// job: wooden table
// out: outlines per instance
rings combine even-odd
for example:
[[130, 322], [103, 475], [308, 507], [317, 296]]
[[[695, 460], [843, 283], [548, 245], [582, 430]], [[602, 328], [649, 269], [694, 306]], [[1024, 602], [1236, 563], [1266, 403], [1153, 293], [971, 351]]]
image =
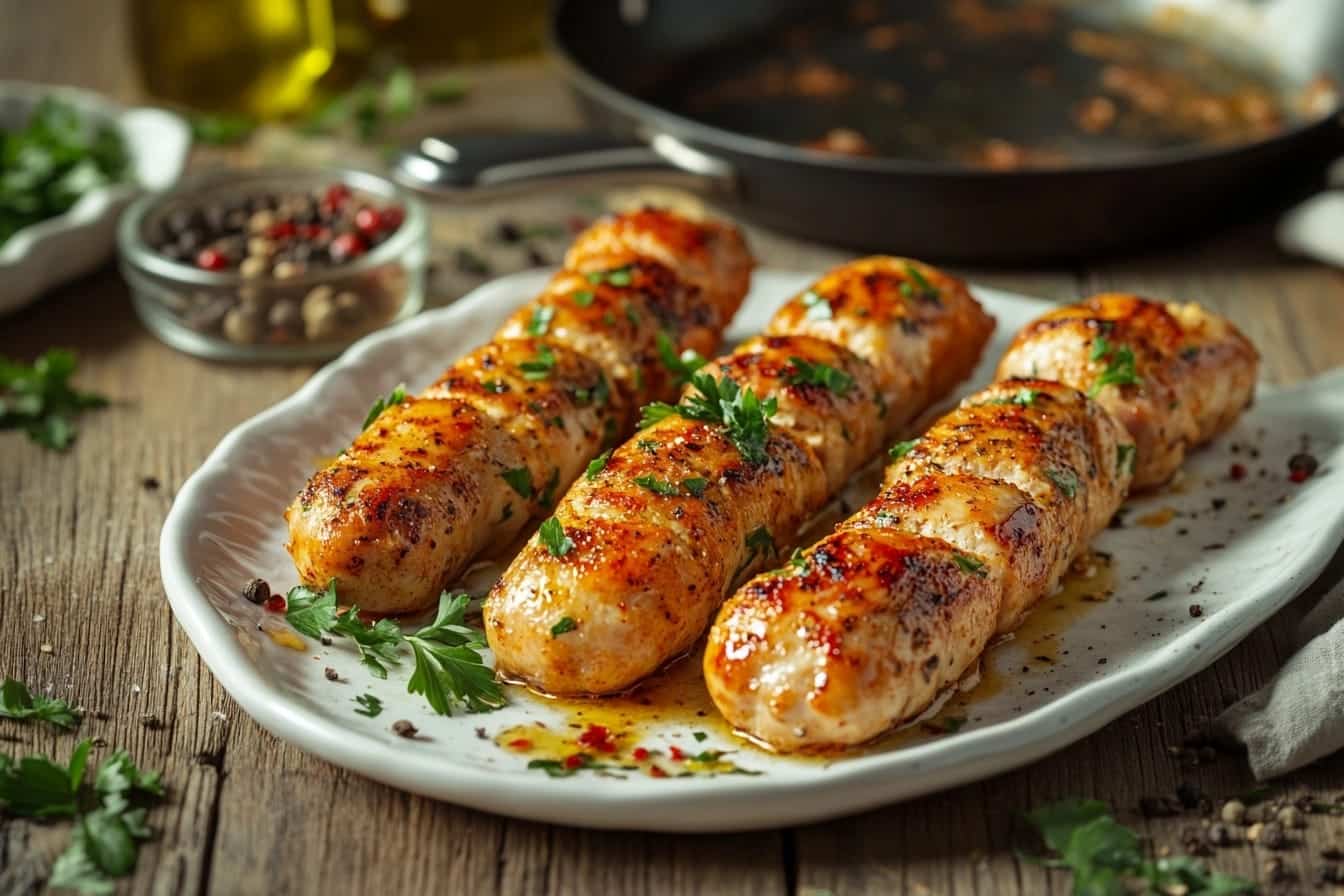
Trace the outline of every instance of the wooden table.
[[[111, 266], [0, 322], [0, 353], [29, 359], [49, 345], [74, 346], [82, 356], [79, 382], [112, 396], [115, 406], [84, 419], [80, 439], [68, 454], [48, 453], [15, 434], [0, 435], [0, 675], [11, 675], [107, 714], [86, 720], [81, 733], [126, 748], [148, 767], [163, 769], [172, 797], [150, 817], [160, 836], [145, 848], [126, 892], [183, 893], [507, 892], [512, 893], [1067, 893], [1067, 879], [1015, 859], [1014, 847], [1031, 845], [1018, 814], [1033, 805], [1073, 795], [1104, 799], [1156, 842], [1179, 848], [1179, 833], [1198, 817], [1145, 819], [1136, 810], [1140, 798], [1193, 782], [1217, 800], [1253, 786], [1245, 761], [1233, 755], [1190, 768], [1168, 751], [1235, 696], [1259, 687], [1282, 662], [1295, 609], [1288, 609], [1207, 671], [1048, 759], [996, 778], [864, 815], [795, 829], [736, 835], [679, 836], [585, 831], [510, 820], [407, 795], [314, 759], [262, 731], [221, 690], [171, 617], [159, 578], [156, 537], [176, 491], [228, 429], [298, 388], [312, 368], [238, 366], [197, 361], [161, 345], [136, 321], [119, 275]], [[1288, 383], [1344, 363], [1344, 274], [1277, 254], [1263, 221], [1197, 244], [1076, 269], [965, 272], [984, 282], [1060, 300], [1111, 287], [1197, 300], [1231, 316], [1263, 349], [1268, 380]], [[135, 98], [118, 35], [119, 5], [79, 5], [80, 16], [61, 15], [65, 3], [0, 2], [0, 76], [75, 82]], [[476, 84], [468, 103], [440, 115], [443, 127], [569, 125], [577, 114], [545, 65], [528, 63], [471, 73]], [[0, 820], [0, 894], [37, 891], [67, 836], [66, 826]], [[1344, 818], [1316, 816], [1281, 855], [1296, 887], [1310, 890], [1325, 847], [1344, 845]], [[763, 264], [813, 270], [844, 255], [753, 231], [753, 243]], [[5, 751], [68, 757], [74, 738], [0, 719]], [[1309, 790], [1330, 801], [1344, 795], [1344, 757], [1336, 756], [1277, 784], [1286, 795]], [[1242, 845], [1218, 851], [1218, 868], [1259, 878], [1269, 851]], [[488, 208], [461, 212], [466, 230], [497, 213]]]

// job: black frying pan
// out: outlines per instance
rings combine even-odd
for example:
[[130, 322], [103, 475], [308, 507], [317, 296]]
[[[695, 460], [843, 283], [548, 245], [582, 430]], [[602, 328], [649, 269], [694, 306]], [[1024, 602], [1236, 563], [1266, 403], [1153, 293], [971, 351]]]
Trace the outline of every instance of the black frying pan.
[[[1046, 39], [1009, 21], [1003, 34], [966, 33], [962, 20], [947, 28], [949, 0], [849, 4], [798, 0], [564, 0], [553, 8], [551, 45], [597, 133], [428, 138], [398, 162], [399, 177], [420, 186], [459, 188], [525, 183], [555, 174], [669, 167], [693, 174], [737, 214], [786, 233], [861, 250], [895, 252], [934, 259], [1005, 262], [1076, 257], [1188, 234], [1295, 195], [1344, 149], [1344, 117], [1332, 96], [1309, 117], [1284, 116], [1275, 127], [1192, 136], [1171, 132], [1168, 112], [1090, 133], [1067, 119], [1096, 93], [1103, 69], [1125, 55], [1095, 58], [1070, 52], [1080, 30], [1149, 25], [1155, 3], [1117, 0], [1064, 7]], [[1344, 84], [1344, 12], [1325, 0], [1203, 3], [1205, 17], [1174, 47], [1217, 68], [1197, 71], [1199, 78], [1259, 84], [1287, 107], [1298, 102], [1311, 79], [1324, 75]], [[838, 124], [856, 129], [877, 154], [863, 158], [800, 146]], [[984, 166], [1005, 164], [999, 156], [976, 157], [978, 140], [1008, 133], [1008, 146], [1045, 147], [1012, 171]], [[809, 70], [798, 83], [814, 90], [799, 96], [788, 73], [821, 61], [821, 81]], [[1013, 81], [1025, 71], [1042, 82], [1035, 91]], [[992, 15], [1006, 4], [975, 0]], [[847, 78], [883, 91], [845, 87]], [[1155, 59], [1177, 51], [1159, 43]]]

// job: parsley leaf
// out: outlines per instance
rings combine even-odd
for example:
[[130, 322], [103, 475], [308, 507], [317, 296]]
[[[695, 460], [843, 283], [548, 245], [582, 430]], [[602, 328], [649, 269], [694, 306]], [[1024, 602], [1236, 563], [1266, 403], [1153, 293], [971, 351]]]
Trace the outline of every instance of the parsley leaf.
[[910, 440], [897, 442], [888, 449], [888, 456], [893, 461], [900, 460], [912, 451], [916, 445], [918, 440]]
[[678, 354], [674, 342], [666, 332], [660, 330], [656, 336], [657, 351], [663, 364], [674, 376], [679, 385], [688, 382], [694, 373], [706, 364], [707, 360], [692, 349], [687, 349]]
[[941, 305], [941, 293], [914, 264], [907, 262], [904, 265], [904, 271], [907, 279], [900, 284], [900, 293], [907, 298], [916, 299], [937, 305]]
[[[0, 430], [22, 428], [31, 440], [51, 450], [62, 451], [68, 448], [77, 433], [72, 419], [85, 410], [107, 406], [107, 400], [99, 394], [81, 392], [73, 388], [69, 381], [77, 366], [76, 355], [68, 350], [50, 349], [29, 367], [0, 357]], [[0, 210], [0, 237], [4, 234], [3, 210]]]
[[355, 696], [354, 701], [358, 705], [354, 711], [358, 714], [371, 718], [377, 717], [383, 710], [383, 705], [381, 700], [377, 697], [371, 694], [365, 694]]
[[801, 301], [805, 308], [804, 319], [827, 320], [833, 318], [833, 310], [829, 300], [809, 288], [801, 297]]
[[568, 616], [564, 616], [557, 621], [550, 629], [550, 633], [553, 638], [572, 631], [578, 626], [573, 618]]
[[480, 650], [486, 644], [483, 632], [465, 624], [465, 612], [471, 598], [465, 593], [450, 594], [446, 592], [441, 595], [438, 612], [433, 623], [404, 638], [412, 650], [416, 666], [406, 688], [409, 693], [422, 694], [437, 713], [448, 715], [455, 704], [461, 704], [469, 712], [491, 711], [504, 705], [506, 700], [492, 670], [485, 665]]
[[729, 439], [748, 463], [758, 465], [767, 459], [766, 448], [769, 420], [777, 412], [778, 404], [774, 397], [763, 401], [750, 389], [740, 389], [735, 381], [726, 376], [717, 380], [702, 371], [692, 375], [691, 383], [695, 392], [684, 397], [681, 404], [671, 405], [659, 402], [645, 406], [642, 413], [641, 429], [674, 415], [697, 421], [721, 425]]
[[25, 684], [11, 678], [6, 678], [0, 686], [0, 716], [19, 720], [34, 719], [48, 722], [58, 728], [74, 729], [79, 723], [80, 717], [66, 701], [37, 694], [31, 694]]
[[748, 549], [748, 553], [734, 574], [734, 578], [753, 563], [760, 557], [779, 552], [771, 533], [766, 526], [762, 525], [757, 527], [747, 534], [744, 539], [744, 546]]
[[561, 523], [554, 517], [550, 517], [541, 524], [538, 531], [538, 538], [554, 557], [563, 557], [573, 549], [574, 543], [565, 532]]
[[592, 305], [595, 299], [595, 293], [590, 290], [580, 290], [573, 293], [572, 297], [575, 303], [580, 307], [588, 307]]
[[500, 475], [520, 497], [527, 499], [531, 498], [533, 491], [532, 477], [528, 467], [520, 467], [503, 471]]
[[585, 473], [585, 476], [588, 481], [594, 481], [601, 472], [606, 466], [612, 452], [611, 450], [607, 450], [588, 463]]
[[791, 385], [815, 385], [823, 387], [840, 396], [845, 395], [854, 385], [854, 379], [842, 371], [823, 363], [812, 363], [795, 356], [789, 358], [793, 369], [784, 380]]
[[988, 576], [988, 572], [984, 563], [978, 559], [957, 553], [953, 553], [953, 559], [956, 564], [962, 571], [984, 578]]
[[560, 471], [557, 466], [553, 471], [545, 486], [541, 490], [538, 496], [538, 502], [544, 507], [548, 507], [553, 503], [556, 489], [558, 488]]
[[1045, 473], [1055, 486], [1067, 497], [1071, 499], [1075, 497], [1079, 483], [1076, 475], [1070, 470], [1047, 469]]
[[538, 305], [533, 308], [531, 317], [525, 331], [532, 337], [541, 337], [547, 333], [555, 313], [554, 306]]
[[595, 284], [607, 283], [614, 286], [629, 286], [632, 281], [631, 265], [603, 271], [595, 271], [587, 273], [586, 277], [589, 282]]
[[519, 363], [519, 368], [522, 372], [525, 379], [535, 381], [548, 378], [556, 365], [556, 358], [550, 346], [546, 344], [542, 344], [538, 347], [536, 355], [533, 359]]
[[361, 662], [369, 672], [379, 679], [386, 679], [388, 665], [398, 665], [401, 660], [399, 649], [403, 636], [401, 630], [395, 621], [387, 618], [381, 619], [371, 626], [360, 618], [358, 605], [352, 605], [345, 614], [341, 615], [330, 629], [331, 633], [351, 638], [358, 650]]
[[1252, 892], [1257, 889], [1254, 882], [1218, 872], [1212, 872], [1202, 863], [1190, 857], [1176, 856], [1150, 860], [1145, 856], [1138, 834], [1115, 820], [1106, 804], [1097, 801], [1069, 800], [1028, 812], [1028, 820], [1038, 828], [1047, 846], [1059, 856], [1050, 865], [1069, 869], [1073, 875], [1073, 893], [1097, 894], [1145, 893], [1156, 894], [1177, 892], [1210, 896]]
[[677, 485], [659, 479], [651, 475], [644, 475], [633, 478], [635, 483], [645, 489], [661, 496], [673, 496], [678, 494], [679, 490]]
[[362, 429], [368, 429], [386, 409], [405, 402], [407, 396], [404, 384], [399, 384], [385, 397], [378, 398], [371, 407], [365, 419]]
[[688, 477], [681, 481], [682, 488], [689, 494], [695, 497], [701, 497], [704, 493], [708, 484], [708, 480], [702, 477]]
[[1094, 362], [1105, 361], [1105, 366], [1088, 391], [1088, 396], [1094, 398], [1108, 385], [1120, 386], [1141, 384], [1142, 380], [1137, 374], [1135, 368], [1135, 355], [1129, 346], [1113, 346], [1104, 335], [1098, 335], [1094, 340], [1088, 359]]
[[984, 402], [984, 404], [1003, 405], [1018, 405], [1026, 407], [1033, 406], [1036, 398], [1040, 393], [1038, 389], [1022, 388], [1009, 395], [997, 396]]
[[325, 590], [321, 592], [316, 591], [303, 585], [292, 588], [286, 596], [286, 621], [295, 629], [301, 633], [316, 639], [332, 628], [337, 618], [337, 604], [336, 579], [330, 579]]
[[1128, 443], [1130, 444], [1117, 444], [1116, 449], [1116, 464], [1117, 470], [1133, 474], [1136, 455], [1136, 444]]

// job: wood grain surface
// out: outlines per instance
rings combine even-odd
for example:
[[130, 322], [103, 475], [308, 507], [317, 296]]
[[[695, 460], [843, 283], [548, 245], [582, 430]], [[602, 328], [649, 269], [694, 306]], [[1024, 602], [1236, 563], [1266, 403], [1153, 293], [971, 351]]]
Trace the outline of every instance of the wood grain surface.
[[[128, 750], [145, 766], [162, 769], [172, 795], [150, 818], [160, 835], [142, 850], [137, 871], [122, 890], [137, 893], [643, 893], [1028, 894], [1068, 892], [1067, 877], [1015, 859], [1015, 848], [1034, 846], [1019, 817], [1028, 807], [1072, 795], [1106, 800], [1158, 845], [1179, 848], [1181, 829], [1200, 826], [1199, 814], [1148, 820], [1136, 809], [1142, 796], [1171, 794], [1185, 781], [1217, 801], [1255, 786], [1243, 757], [1222, 754], [1196, 765], [1170, 751], [1233, 698], [1261, 686], [1284, 659], [1299, 600], [1205, 672], [1054, 756], [997, 778], [854, 817], [795, 829], [736, 835], [679, 836], [585, 831], [509, 820], [401, 793], [314, 759], [269, 735], [243, 714], [214, 680], [170, 615], [158, 573], [157, 534], [176, 491], [228, 429], [295, 390], [312, 368], [239, 366], [195, 361], [160, 344], [137, 322], [121, 279], [111, 265], [0, 321], [0, 354], [27, 360], [53, 344], [74, 347], [82, 358], [79, 383], [111, 396], [114, 406], [83, 419], [79, 440], [68, 454], [47, 453], [16, 434], [0, 434], [0, 676], [10, 675], [88, 708], [82, 734]], [[1100, 289], [1129, 289], [1203, 302], [1233, 318], [1263, 350], [1268, 380], [1289, 383], [1344, 363], [1344, 274], [1276, 253], [1263, 220], [1181, 247], [1077, 269], [964, 272], [986, 283], [1063, 301]], [[0, 76], [85, 84], [127, 99], [138, 99], [121, 29], [121, 4], [0, 0]], [[579, 119], [562, 86], [542, 62], [471, 71], [473, 90], [465, 105], [436, 113], [435, 127], [572, 127]], [[1344, 847], [1344, 817], [1314, 815], [1279, 853], [1244, 843], [1216, 852], [1217, 868], [1264, 880], [1266, 860], [1280, 857], [1290, 875], [1271, 892], [1315, 891], [1325, 849]], [[0, 819], [0, 894], [40, 892], [68, 827]], [[764, 265], [814, 271], [844, 254], [753, 231], [753, 245]], [[1310, 792], [1328, 803], [1344, 797], [1344, 757], [1335, 756], [1274, 785], [1286, 797]], [[0, 719], [0, 751], [68, 756], [75, 738]], [[435, 234], [479, 233], [502, 214], [526, 214], [530, 198], [505, 204], [439, 210]], [[441, 302], [468, 285], [449, 272], [435, 284]]]

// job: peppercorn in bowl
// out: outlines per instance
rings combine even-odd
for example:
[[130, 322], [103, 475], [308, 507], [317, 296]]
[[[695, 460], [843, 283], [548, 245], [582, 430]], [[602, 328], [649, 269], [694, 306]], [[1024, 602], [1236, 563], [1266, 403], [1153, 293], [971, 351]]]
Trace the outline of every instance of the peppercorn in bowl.
[[254, 361], [318, 360], [332, 357], [361, 336], [421, 309], [428, 254], [427, 215], [419, 202], [397, 185], [376, 175], [353, 169], [292, 169], [220, 170], [189, 180], [174, 192], [141, 198], [127, 211], [118, 228], [122, 273], [131, 288], [136, 309], [147, 326], [168, 344], [188, 353], [212, 359]]

